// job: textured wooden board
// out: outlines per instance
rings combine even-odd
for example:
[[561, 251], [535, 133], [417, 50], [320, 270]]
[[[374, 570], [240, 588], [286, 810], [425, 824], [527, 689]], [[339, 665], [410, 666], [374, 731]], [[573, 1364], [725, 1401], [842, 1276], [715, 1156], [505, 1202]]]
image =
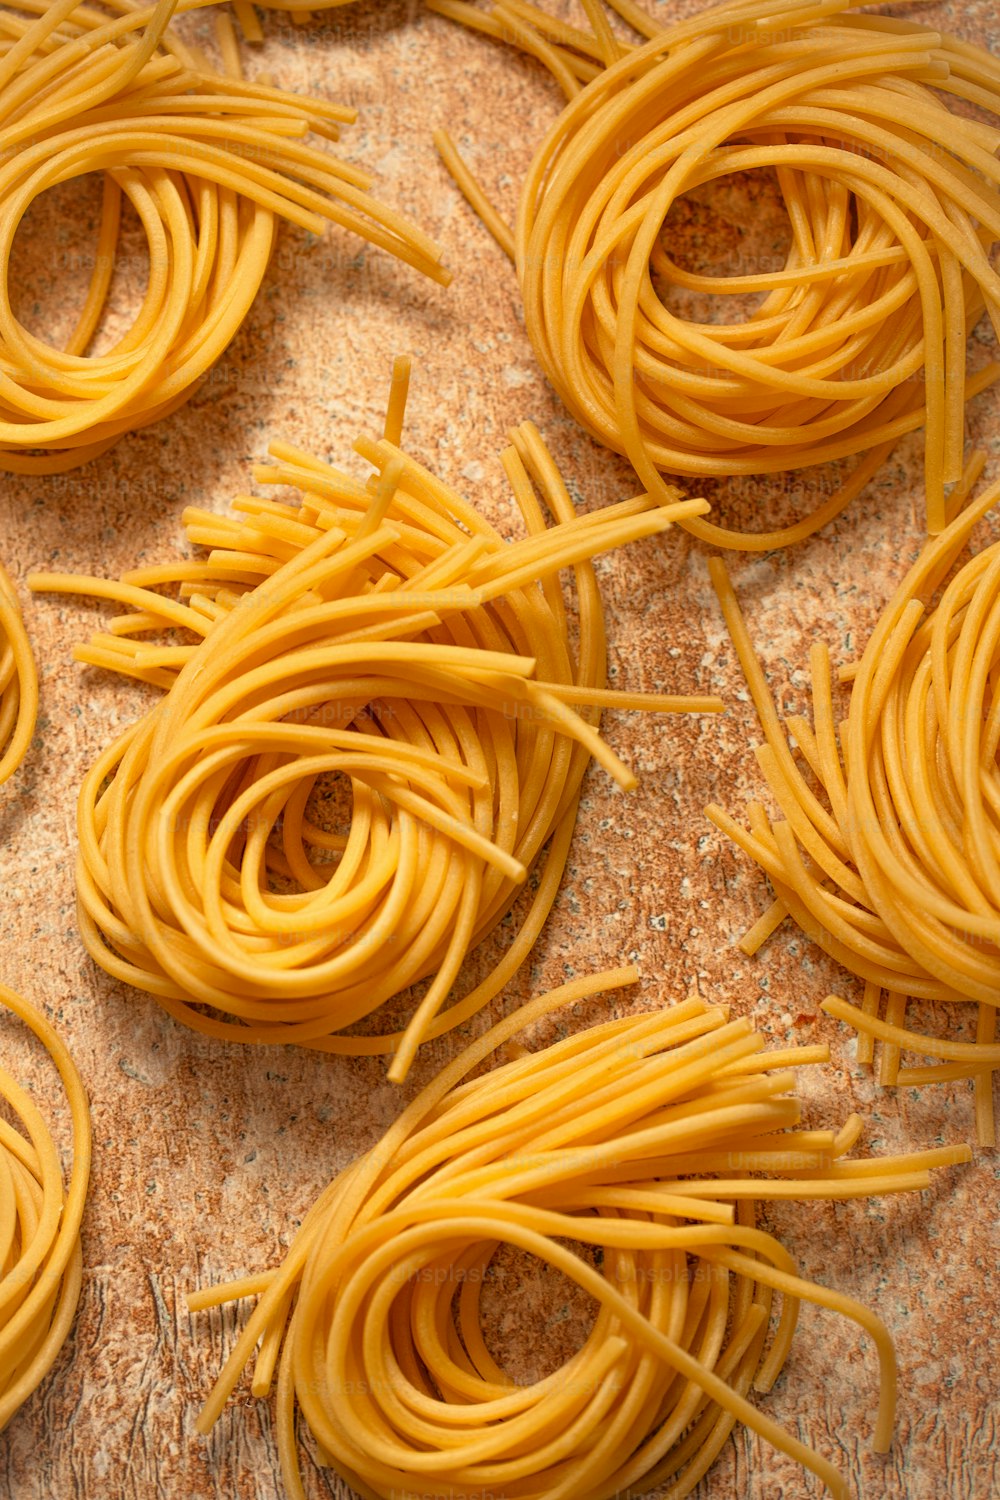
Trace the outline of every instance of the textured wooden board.
[[[269, 1408], [241, 1394], [206, 1443], [192, 1433], [199, 1404], [235, 1335], [238, 1312], [189, 1319], [182, 1301], [186, 1289], [277, 1263], [318, 1190], [397, 1115], [402, 1095], [384, 1080], [384, 1064], [211, 1044], [174, 1024], [148, 999], [113, 984], [83, 956], [73, 916], [74, 799], [81, 776], [99, 750], [140, 711], [144, 692], [72, 666], [68, 652], [99, 616], [75, 600], [25, 605], [42, 672], [42, 713], [32, 758], [0, 798], [4, 979], [50, 1009], [72, 1047], [92, 1097], [96, 1159], [85, 1229], [86, 1284], [76, 1329], [51, 1376], [0, 1438], [0, 1494], [16, 1499], [269, 1500], [281, 1494]], [[74, 475], [5, 481], [4, 559], [18, 580], [37, 565], [107, 573], [176, 554], [185, 502], [225, 509], [272, 435], [344, 459], [356, 434], [378, 429], [394, 353], [411, 351], [416, 367], [407, 431], [413, 451], [502, 522], [511, 513], [496, 455], [510, 426], [530, 415], [542, 428], [583, 504], [596, 507], [631, 491], [627, 470], [573, 426], [538, 373], [522, 324], [514, 274], [439, 169], [429, 132], [446, 123], [505, 210], [558, 99], [538, 67], [404, 3], [363, 3], [298, 26], [272, 15], [255, 62], [290, 87], [318, 89], [361, 109], [344, 149], [379, 178], [383, 195], [445, 241], [457, 283], [447, 292], [337, 233], [316, 244], [285, 231], [265, 287], [243, 331], [187, 407]], [[763, 879], [703, 821], [703, 804], [716, 799], [737, 813], [761, 788], [747, 747], [758, 735], [708, 581], [704, 550], [677, 534], [601, 562], [613, 678], [621, 686], [722, 692], [732, 706], [726, 719], [667, 721], [609, 716], [606, 734], [642, 777], [631, 797], [591, 772], [565, 889], [531, 964], [509, 987], [508, 1006], [564, 977], [638, 956], [642, 1004], [669, 1003], [694, 989], [750, 1015], [775, 1042], [828, 1040], [835, 1064], [801, 1077], [811, 1124], [836, 1125], [852, 1107], [867, 1115], [866, 1145], [885, 1152], [971, 1138], [973, 1112], [966, 1085], [888, 1095], [857, 1069], [849, 1036], [817, 1011], [829, 989], [852, 992], [833, 964], [785, 929], [752, 961], [733, 943], [768, 900]], [[997, 1157], [983, 1151], [970, 1168], [941, 1174], [928, 1194], [871, 1203], [777, 1208], [768, 1218], [811, 1274], [876, 1307], [895, 1334], [901, 1367], [901, 1405], [894, 1450], [884, 1459], [870, 1453], [876, 1360], [865, 1337], [835, 1317], [806, 1308], [791, 1360], [765, 1408], [842, 1465], [868, 1500], [982, 1500], [1000, 1490], [995, 1349], [999, 1335]], [[796, 553], [733, 564], [737, 585], [776, 692], [783, 704], [805, 709], [808, 644], [819, 633], [841, 657], [858, 647], [919, 544], [921, 442], [907, 439], [858, 505]], [[98, 196], [87, 183], [65, 188], [24, 234], [14, 280], [23, 315], [49, 330], [64, 322], [84, 269]], [[750, 1435], [738, 1433], [700, 1489], [702, 1500], [767, 1500], [816, 1494], [812, 1480]], [[586, 1314], [536, 1283], [521, 1328], [510, 1327], [511, 1268], [498, 1270], [494, 1316], [522, 1361], [531, 1361]], [[920, 12], [982, 43], [996, 22], [991, 0], [971, 0]], [[1000, 459], [995, 397], [969, 407], [969, 437]], [[5, 1023], [4, 1049], [50, 1098], [49, 1078]], [[771, 485], [729, 487], [729, 510], [750, 513]], [[423, 1055], [404, 1097], [452, 1052], [448, 1041]], [[713, 219], [722, 254], [741, 254], [742, 232]], [[347, 1498], [346, 1487], [312, 1474], [309, 1492]], [[788, 504], [824, 480], [789, 480]]]

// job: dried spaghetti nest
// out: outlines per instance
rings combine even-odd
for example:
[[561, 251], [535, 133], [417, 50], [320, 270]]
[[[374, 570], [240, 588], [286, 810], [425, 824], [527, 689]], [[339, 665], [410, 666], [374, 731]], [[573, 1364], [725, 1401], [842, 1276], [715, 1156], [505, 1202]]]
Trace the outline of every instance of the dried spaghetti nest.
[[[978, 1134], [984, 1145], [994, 1143], [993, 1074], [1000, 1066], [995, 1020], [1000, 999], [1000, 695], [1000, 543], [985, 547], [942, 585], [975, 525], [1000, 498], [1000, 484], [994, 483], [925, 548], [882, 613], [853, 677], [847, 718], [837, 726], [828, 649], [817, 643], [811, 653], [813, 723], [798, 715], [779, 720], [724, 568], [714, 560], [713, 577], [766, 737], [756, 756], [782, 813], [780, 820], [751, 804], [749, 831], [716, 805], [707, 809], [709, 817], [765, 870], [777, 899], [742, 942], [753, 952], [786, 915], [865, 984], [861, 1007], [831, 997], [823, 1008], [859, 1030], [858, 1057], [870, 1063], [875, 1041], [881, 1041], [880, 1081], [910, 1086], [958, 1078], [975, 1079]], [[907, 1023], [907, 1006], [923, 999], [979, 1008], [975, 1034], [965, 1039]], [[983, 466], [982, 454], [974, 458], [952, 503], [960, 506]], [[900, 1066], [901, 1050], [937, 1060], [928, 1065]]]
[[[173, 1015], [215, 1036], [256, 1042], [293, 1042], [352, 1054], [396, 1051], [390, 1077], [402, 1078], [420, 1041], [460, 1023], [494, 996], [526, 957], [554, 900], [573, 834], [582, 777], [593, 755], [626, 788], [635, 779], [597, 733], [601, 706], [718, 711], [720, 700], [607, 691], [602, 611], [589, 557], [704, 510], [704, 502], [681, 500], [661, 508], [646, 496], [579, 517], [537, 431], [526, 423], [502, 459], [528, 533], [509, 546], [475, 509], [387, 439], [356, 445], [378, 470], [369, 485], [279, 443], [257, 478], [301, 490], [299, 505], [247, 497], [235, 502], [242, 519], [186, 512], [189, 538], [212, 549], [206, 559], [137, 570], [119, 582], [35, 574], [32, 588], [72, 590], [123, 601], [130, 610], [76, 656], [167, 688], [164, 700], [101, 756], [83, 783], [79, 803], [78, 915], [87, 950], [109, 973], [155, 995]], [[547, 844], [546, 867], [519, 933], [487, 979], [443, 1013], [464, 958], [502, 919]], [[333, 1037], [398, 993], [433, 975], [403, 1035]], [[576, 577], [579, 647], [574, 651], [557, 574], [571, 565]], [[163, 627], [194, 634], [195, 644], [152, 645], [141, 637]], [[389, 428], [398, 437], [405, 371], [395, 385]], [[342, 807], [332, 824], [323, 807], [339, 789]], [[179, 602], [153, 590], [177, 581]], [[546, 526], [539, 492], [557, 522]]]
[[[925, 1187], [932, 1167], [969, 1159], [968, 1147], [953, 1147], [880, 1161], [847, 1157], [862, 1125], [853, 1115], [840, 1132], [802, 1129], [790, 1066], [824, 1060], [824, 1047], [767, 1052], [752, 1026], [698, 1000], [600, 1024], [474, 1077], [476, 1069], [526, 1024], [587, 995], [636, 980], [632, 969], [576, 981], [531, 1002], [471, 1045], [426, 1087], [373, 1149], [334, 1179], [305, 1219], [282, 1266], [272, 1272], [188, 1296], [193, 1310], [245, 1296], [260, 1297], [198, 1420], [209, 1431], [259, 1343], [252, 1390], [266, 1396], [277, 1366], [278, 1442], [287, 1494], [304, 1500], [294, 1423], [298, 1406], [323, 1456], [358, 1493], [370, 1497], [502, 1494], [512, 1500], [606, 1500], [666, 1485], [679, 1498], [694, 1489], [739, 1421], [806, 1465], [842, 1500], [849, 1489], [832, 1464], [750, 1402], [749, 1392], [769, 1390], [787, 1358], [803, 1298], [852, 1318], [874, 1338], [882, 1383], [874, 1447], [889, 1448], [897, 1375], [891, 1337], [877, 1316], [853, 1300], [802, 1278], [790, 1250], [755, 1225], [754, 1203], [774, 1199], [839, 1199]], [[562, 1273], [592, 1298], [596, 1316], [581, 1348], [545, 1378], [523, 1380], [484, 1339], [482, 1302], [489, 1267], [499, 1247], [513, 1248]]]
[[[835, 515], [863, 488], [901, 435], [924, 425], [928, 530], [944, 526], [944, 488], [961, 476], [965, 398], [997, 379], [997, 364], [967, 374], [967, 335], [986, 308], [999, 328], [1000, 279], [987, 254], [1000, 235], [1000, 64], [989, 53], [909, 20], [850, 12], [851, 0], [836, 5], [779, 0], [762, 14], [757, 0], [716, 6], [661, 30], [631, 4], [613, 6], [650, 39], [635, 48], [613, 36], [600, 0], [588, 0], [591, 34], [518, 0], [499, 0], [484, 10], [452, 0], [430, 0], [432, 10], [526, 47], [550, 66], [570, 99], [537, 152], [521, 192], [512, 249], [523, 296], [526, 327], [544, 371], [573, 415], [600, 441], [628, 457], [645, 488], [659, 494], [664, 473], [703, 477], [772, 474], [861, 454], [855, 473], [811, 517], [784, 529], [744, 534], [696, 519], [688, 529], [715, 544], [759, 550], [800, 540]], [[715, 275], [689, 269], [672, 253], [671, 210], [737, 173], [773, 176], [787, 212], [791, 241], [784, 264]], [[702, 318], [687, 315], [682, 301], [707, 298]], [[955, 111], [971, 102], [990, 123]], [[751, 311], [734, 301], [759, 296]]]
[[0, 1426], [1, 1430], [47, 1375], [69, 1334], [80, 1295], [82, 1276], [80, 1229], [89, 1179], [91, 1134], [87, 1097], [68, 1049], [45, 1017], [4, 985], [0, 985], [0, 1005], [20, 1018], [40, 1040], [58, 1070], [69, 1102], [73, 1134], [73, 1163], [67, 1188], [55, 1142], [32, 1096], [4, 1068], [0, 1068], [0, 1095], [10, 1115], [0, 1120]]
[[[231, 72], [221, 73], [168, 26], [177, 0], [140, 8], [125, 0], [110, 0], [100, 8], [67, 0], [25, 0], [4, 8], [0, 57], [0, 263], [7, 268], [18, 227], [36, 199], [48, 189], [94, 172], [103, 175], [103, 205], [89, 293], [64, 349], [28, 332], [14, 314], [6, 274], [0, 281], [0, 470], [50, 473], [77, 466], [107, 449], [121, 434], [159, 419], [182, 404], [240, 328], [265, 276], [281, 218], [320, 235], [331, 222], [361, 236], [444, 284], [451, 279], [432, 240], [372, 195], [370, 176], [307, 141], [309, 134], [331, 142], [356, 112], [317, 98], [303, 99], [239, 76], [238, 47], [223, 48]], [[149, 246], [149, 275], [142, 302], [128, 331], [105, 353], [88, 352], [99, 329], [112, 282], [123, 206], [127, 201], [139, 218]]]

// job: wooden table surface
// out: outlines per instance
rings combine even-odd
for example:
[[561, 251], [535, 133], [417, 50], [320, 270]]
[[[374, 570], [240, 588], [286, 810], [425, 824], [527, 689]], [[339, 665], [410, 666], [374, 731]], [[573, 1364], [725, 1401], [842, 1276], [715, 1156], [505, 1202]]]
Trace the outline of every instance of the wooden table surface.
[[[85, 1283], [75, 1330], [50, 1376], [0, 1438], [0, 1494], [14, 1500], [271, 1500], [281, 1494], [270, 1409], [243, 1391], [206, 1442], [193, 1433], [198, 1407], [234, 1338], [238, 1313], [189, 1318], [182, 1299], [187, 1289], [277, 1264], [319, 1189], [394, 1119], [404, 1098], [454, 1051], [454, 1037], [427, 1049], [403, 1092], [386, 1082], [383, 1062], [213, 1044], [172, 1022], [150, 998], [113, 983], [84, 956], [74, 919], [75, 793], [94, 756], [151, 701], [145, 690], [72, 665], [70, 647], [97, 626], [101, 612], [77, 600], [25, 601], [41, 675], [41, 715], [31, 758], [0, 796], [2, 978], [50, 1011], [73, 1050], [92, 1098], [96, 1156], [84, 1231]], [[430, 131], [445, 124], [511, 216], [520, 179], [560, 100], [538, 65], [408, 4], [365, 1], [300, 25], [270, 13], [249, 65], [359, 107], [341, 149], [378, 176], [381, 194], [444, 242], [457, 279], [447, 292], [337, 231], [320, 241], [283, 229], [272, 269], [243, 330], [186, 407], [65, 477], [4, 479], [3, 559], [19, 583], [33, 566], [105, 573], [178, 555], [185, 503], [225, 510], [274, 436], [344, 461], [356, 435], [379, 430], [393, 354], [411, 352], [415, 367], [406, 439], [411, 451], [502, 523], [511, 510], [497, 456], [509, 427], [531, 416], [543, 430], [582, 505], [592, 508], [634, 492], [628, 469], [580, 433], [540, 376], [523, 325], [515, 274], [440, 169]], [[601, 562], [613, 679], [619, 687], [720, 692], [731, 706], [725, 718], [663, 719], [608, 715], [605, 735], [640, 775], [639, 790], [625, 796], [591, 770], [566, 882], [539, 948], [492, 1014], [567, 977], [635, 957], [643, 973], [639, 1004], [672, 1003], [694, 990], [750, 1016], [774, 1043], [829, 1041], [833, 1065], [800, 1075], [810, 1124], [836, 1127], [852, 1107], [866, 1115], [865, 1146], [877, 1153], [973, 1139], [972, 1100], [967, 1084], [896, 1093], [879, 1090], [855, 1063], [851, 1035], [817, 1010], [827, 992], [857, 993], [840, 969], [786, 926], [752, 961], [734, 943], [770, 899], [763, 877], [706, 822], [701, 809], [715, 799], [737, 814], [762, 788], [748, 746], [760, 736], [708, 580], [705, 549], [676, 532]], [[864, 1203], [777, 1208], [766, 1217], [809, 1274], [874, 1306], [894, 1333], [902, 1372], [895, 1446], [884, 1459], [869, 1450], [877, 1391], [874, 1349], [851, 1324], [806, 1306], [788, 1367], [763, 1406], [839, 1464], [867, 1500], [984, 1500], [1000, 1491], [996, 1356], [999, 1333], [997, 1154], [980, 1150], [971, 1166], [940, 1173], [929, 1192]], [[774, 689], [783, 705], [807, 712], [808, 643], [821, 634], [840, 661], [854, 655], [921, 542], [921, 434], [903, 442], [865, 496], [825, 532], [793, 552], [734, 561], [731, 568]], [[21, 232], [12, 282], [22, 317], [54, 338], [85, 284], [100, 189], [88, 179], [53, 192]], [[741, 1430], [698, 1489], [699, 1500], [769, 1500], [817, 1494], [812, 1478]], [[514, 1357], [536, 1359], [587, 1312], [530, 1276]], [[826, 475], [709, 488], [724, 513], [749, 517], [763, 500], [787, 514], [829, 480]], [[719, 266], [761, 250], [738, 198], [697, 209], [712, 230]], [[921, 8], [920, 16], [988, 45], [994, 0]], [[989, 450], [988, 479], [1000, 473], [996, 394], [970, 404], [967, 437]], [[6, 1058], [50, 1100], [50, 1077], [13, 1022], [0, 1022]], [[346, 1485], [310, 1469], [309, 1495], [350, 1496]], [[128, 315], [128, 263], [115, 316]], [[142, 265], [137, 230], [122, 253]], [[689, 3], [658, 7], [666, 18], [698, 8]]]

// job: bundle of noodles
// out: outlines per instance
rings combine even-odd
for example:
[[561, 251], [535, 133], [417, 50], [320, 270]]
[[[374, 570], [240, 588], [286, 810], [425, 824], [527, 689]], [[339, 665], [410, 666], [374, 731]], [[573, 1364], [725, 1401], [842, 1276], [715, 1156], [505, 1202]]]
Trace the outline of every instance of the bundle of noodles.
[[[397, 447], [408, 368], [396, 372], [385, 439], [355, 445], [378, 471], [367, 484], [279, 443], [256, 479], [300, 488], [297, 506], [247, 496], [234, 503], [246, 520], [187, 511], [188, 537], [212, 549], [207, 559], [137, 570], [118, 583], [66, 575], [34, 575], [30, 587], [81, 592], [123, 602], [130, 608], [76, 657], [165, 687], [166, 697], [100, 757], [82, 785], [79, 803], [78, 915], [87, 950], [110, 974], [155, 995], [172, 1014], [215, 1036], [259, 1042], [291, 1041], [342, 1053], [396, 1052], [389, 1077], [403, 1078], [419, 1042], [462, 1022], [495, 995], [526, 958], [556, 896], [574, 828], [582, 778], [592, 756], [626, 789], [635, 779], [597, 733], [601, 706], [718, 712], [720, 700], [606, 691], [604, 626], [590, 557], [704, 511], [706, 502], [681, 500], [660, 507], [646, 495], [579, 517], [539, 433], [528, 423], [517, 430], [502, 460], [528, 534], [509, 546], [472, 506]], [[466, 954], [497, 926], [546, 844], [548, 861], [519, 933], [491, 974], [461, 1001], [441, 1013]], [[402, 1035], [333, 1037], [429, 974], [435, 976]], [[578, 588], [578, 648], [575, 652], [557, 574], [572, 565]], [[338, 786], [351, 796], [347, 832], [323, 826], [324, 801]], [[195, 643], [154, 645], [135, 638], [163, 626], [193, 633]], [[176, 581], [179, 602], [154, 591]], [[557, 523], [546, 527], [539, 491]]]
[[[995, 1019], [1000, 999], [1000, 771], [996, 755], [1000, 729], [1000, 543], [987, 547], [961, 567], [929, 608], [975, 525], [1000, 498], [1000, 484], [993, 484], [925, 548], [883, 611], [853, 677], [847, 720], [836, 725], [828, 651], [818, 642], [811, 652], [813, 723], [798, 715], [779, 720], [723, 564], [712, 559], [713, 580], [764, 731], [757, 758], [782, 813], [780, 821], [752, 803], [749, 831], [714, 804], [707, 815], [766, 871], [777, 897], [741, 943], [752, 954], [786, 916], [865, 984], [862, 1007], [831, 997], [823, 1008], [859, 1030], [858, 1059], [871, 1063], [875, 1040], [881, 1041], [880, 1082], [911, 1086], [959, 1078], [974, 1078], [979, 1140], [994, 1144], [993, 1073], [1000, 1065]], [[974, 1040], [907, 1026], [907, 1004], [923, 1000], [979, 1006]], [[976, 454], [952, 503], [959, 507], [981, 471], [983, 457]], [[901, 1049], [939, 1060], [929, 1065], [900, 1066]]]
[[[699, 537], [724, 546], [762, 551], [801, 540], [840, 512], [871, 478], [901, 435], [924, 426], [928, 530], [943, 529], [945, 486], [960, 478], [965, 400], [997, 379], [1000, 364], [967, 372], [967, 336], [985, 309], [1000, 330], [1000, 279], [988, 255], [1000, 234], [1000, 63], [987, 52], [904, 18], [849, 13], [854, 0], [777, 0], [762, 12], [757, 0], [736, 0], [661, 28], [633, 4], [612, 0], [612, 8], [649, 40], [635, 48], [613, 35], [601, 0], [584, 0], [592, 33], [568, 25], [523, 0], [497, 0], [485, 10], [458, 0], [427, 0], [430, 10], [525, 47], [549, 66], [570, 100], [536, 152], [521, 192], [515, 235], [505, 229], [445, 135], [438, 136], [448, 167], [516, 262], [528, 333], [546, 375], [575, 418], [602, 443], [628, 457], [645, 488], [660, 494], [665, 474], [724, 476], [773, 474], [860, 455], [855, 471], [813, 514], [788, 527], [746, 533], [699, 520], [684, 524]], [[671, 249], [671, 209], [740, 173], [775, 182], [791, 229], [786, 262], [716, 276], [685, 268]], [[684, 316], [680, 300], [694, 294], [707, 301], [703, 319]], [[720, 318], [717, 298], [728, 298], [735, 312]], [[747, 310], [732, 301], [757, 297]]]
[[[188, 1296], [195, 1311], [245, 1295], [260, 1298], [199, 1419], [209, 1431], [259, 1342], [252, 1391], [267, 1395], [278, 1360], [278, 1440], [285, 1486], [292, 1500], [302, 1500], [294, 1411], [298, 1405], [323, 1456], [361, 1496], [529, 1500], [607, 1500], [667, 1485], [670, 1496], [688, 1495], [740, 1421], [815, 1472], [840, 1500], [849, 1490], [833, 1465], [750, 1403], [749, 1391], [768, 1391], [786, 1362], [802, 1298], [855, 1319], [875, 1340], [882, 1374], [875, 1448], [889, 1448], [897, 1372], [890, 1334], [875, 1315], [849, 1297], [802, 1279], [786, 1246], [755, 1226], [754, 1204], [772, 1199], [840, 1199], [926, 1187], [930, 1168], [969, 1159], [963, 1146], [880, 1160], [847, 1158], [862, 1126], [854, 1115], [839, 1133], [802, 1128], [790, 1065], [824, 1061], [823, 1047], [764, 1052], [761, 1035], [699, 999], [598, 1025], [473, 1077], [474, 1070], [526, 1024], [589, 994], [635, 981], [634, 969], [583, 978], [533, 1001], [472, 1044], [421, 1092], [376, 1146], [339, 1175], [319, 1197], [278, 1270]], [[562, 1273], [592, 1297], [597, 1316], [581, 1348], [545, 1378], [521, 1381], [488, 1349], [481, 1292], [497, 1248], [510, 1247]], [[780, 1293], [780, 1314], [771, 1332], [774, 1292]]]
[[80, 1296], [82, 1273], [80, 1230], [90, 1173], [91, 1131], [88, 1105], [82, 1082], [68, 1050], [46, 1018], [5, 986], [0, 984], [0, 1005], [17, 1015], [37, 1036], [57, 1067], [69, 1103], [73, 1132], [73, 1161], [68, 1191], [65, 1187], [57, 1147], [33, 1097], [0, 1067], [0, 1095], [12, 1117], [0, 1119], [0, 1430], [48, 1374], [69, 1333]]
[[[94, 172], [104, 177], [102, 215], [89, 290], [75, 328], [61, 350], [30, 333], [13, 314], [6, 274], [0, 282], [0, 470], [51, 473], [83, 463], [108, 448], [121, 434], [157, 420], [182, 404], [238, 331], [265, 276], [281, 218], [320, 235], [331, 222], [380, 247], [445, 285], [450, 279], [434, 242], [371, 195], [371, 177], [304, 139], [311, 134], [331, 142], [356, 111], [316, 98], [300, 98], [239, 76], [238, 47], [222, 47], [228, 72], [221, 73], [167, 25], [176, 9], [198, 8], [166, 0], [142, 8], [126, 0], [109, 0], [100, 8], [70, 0], [23, 0], [0, 11], [0, 264], [7, 268], [18, 227], [35, 200], [48, 189]], [[129, 330], [104, 354], [87, 354], [107, 303], [114, 271], [123, 200], [130, 202], [148, 239], [149, 273], [143, 301]]]

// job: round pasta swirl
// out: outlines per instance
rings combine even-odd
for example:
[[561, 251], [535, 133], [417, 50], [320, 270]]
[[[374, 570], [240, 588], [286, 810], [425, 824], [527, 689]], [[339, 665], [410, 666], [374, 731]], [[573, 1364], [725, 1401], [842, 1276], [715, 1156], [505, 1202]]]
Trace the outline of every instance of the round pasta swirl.
[[[776, 891], [776, 903], [742, 942], [752, 953], [785, 916], [865, 983], [862, 1007], [831, 997], [824, 1008], [859, 1029], [858, 1059], [871, 1062], [875, 1040], [881, 1041], [880, 1081], [909, 1086], [959, 1077], [975, 1079], [978, 1135], [984, 1145], [995, 1142], [992, 1074], [1000, 1065], [995, 1016], [1000, 1002], [1000, 870], [996, 854], [1000, 819], [1000, 776], [996, 756], [1000, 719], [996, 674], [1000, 650], [1000, 543], [987, 547], [957, 571], [932, 608], [928, 607], [977, 523], [1000, 499], [1000, 484], [993, 483], [924, 550], [884, 609], [853, 677], [848, 717], [838, 728], [833, 703], [829, 654], [820, 642], [811, 649], [813, 724], [798, 715], [779, 720], [724, 567], [713, 559], [713, 577], [766, 737], [756, 756], [783, 815], [779, 821], [752, 804], [749, 831], [714, 804], [707, 815], [763, 867]], [[905, 1023], [910, 1000], [977, 1003], [979, 1010], [974, 1040], [935, 1035]], [[951, 503], [961, 505], [984, 463], [977, 454]], [[921, 1068], [900, 1066], [901, 1048], [940, 1060]], [[793, 735], [801, 760], [788, 747]]]
[[[372, 1150], [334, 1179], [307, 1216], [282, 1267], [271, 1273], [188, 1296], [192, 1310], [253, 1294], [260, 1298], [199, 1419], [209, 1431], [259, 1342], [252, 1390], [265, 1396], [278, 1363], [277, 1417], [283, 1477], [290, 1500], [304, 1500], [295, 1435], [296, 1404], [327, 1461], [364, 1497], [505, 1496], [512, 1500], [604, 1500], [665, 1485], [678, 1498], [693, 1490], [739, 1421], [814, 1471], [840, 1500], [849, 1492], [833, 1465], [750, 1403], [748, 1392], [768, 1390], [785, 1363], [803, 1297], [854, 1319], [875, 1339], [882, 1372], [875, 1447], [888, 1448], [893, 1420], [895, 1363], [890, 1335], [877, 1317], [852, 1299], [802, 1279], [787, 1248], [754, 1225], [754, 1200], [844, 1198], [924, 1187], [929, 1168], [969, 1159], [965, 1146], [876, 1161], [845, 1159], [862, 1126], [854, 1115], [839, 1133], [801, 1129], [790, 1064], [822, 1061], [823, 1047], [767, 1052], [749, 1024], [699, 1000], [606, 1022], [472, 1077], [479, 1065], [529, 1022], [602, 989], [635, 982], [635, 969], [584, 978], [533, 1001], [475, 1042], [428, 1085]], [[490, 1263], [499, 1246], [512, 1247], [563, 1273], [592, 1297], [597, 1314], [582, 1347], [548, 1376], [520, 1382], [485, 1341], [481, 1296]], [[597, 1267], [566, 1242], [603, 1252]], [[768, 1338], [775, 1291], [781, 1294], [780, 1317]]]
[[[537, 6], [500, 0], [486, 12], [449, 0], [431, 0], [437, 12], [527, 45], [551, 67], [570, 99], [535, 156], [521, 193], [513, 249], [524, 302], [526, 328], [546, 374], [574, 416], [598, 439], [630, 459], [644, 487], [657, 494], [664, 472], [703, 477], [771, 474], [864, 454], [853, 475], [808, 518], [790, 527], [745, 535], [697, 519], [689, 530], [718, 545], [760, 550], [801, 540], [842, 510], [877, 470], [899, 436], [924, 425], [928, 530], [943, 528], [945, 486], [961, 476], [964, 398], [996, 380], [1000, 365], [966, 373], [966, 337], [985, 309], [1000, 328], [1000, 279], [987, 254], [1000, 235], [1000, 130], [954, 112], [951, 99], [1000, 117], [1000, 64], [987, 53], [905, 19], [846, 14], [851, 5], [780, 0], [761, 17], [757, 0], [714, 7], [660, 31], [646, 23], [647, 42], [635, 49], [613, 38], [598, 0], [588, 4], [594, 34], [552, 23]], [[670, 211], [685, 197], [742, 173], [774, 175], [788, 216], [792, 242], [783, 265], [714, 276], [687, 270], [671, 254]], [[694, 294], [703, 299], [761, 297], [743, 316], [688, 318], [678, 300]]]
[[64, 1185], [58, 1153], [48, 1128], [31, 1095], [0, 1067], [0, 1093], [15, 1123], [0, 1118], [0, 1430], [45, 1378], [62, 1348], [73, 1321], [81, 1289], [82, 1261], [79, 1236], [90, 1173], [91, 1131], [86, 1093], [70, 1054], [47, 1019], [8, 988], [0, 984], [0, 1005], [17, 1015], [37, 1036], [57, 1067], [69, 1102], [73, 1132], [73, 1162], [68, 1189]]
[[[233, 73], [222, 74], [168, 26], [176, 0], [140, 8], [124, 0], [108, 0], [103, 11], [68, 0], [24, 0], [14, 9], [5, 9], [0, 59], [0, 263], [7, 267], [18, 227], [36, 199], [47, 189], [97, 171], [104, 177], [101, 221], [89, 290], [75, 328], [61, 350], [30, 333], [15, 316], [5, 275], [0, 282], [0, 470], [49, 473], [73, 468], [107, 449], [123, 433], [155, 421], [180, 406], [235, 335], [250, 309], [268, 267], [280, 217], [318, 235], [332, 222], [381, 247], [444, 285], [450, 280], [435, 243], [371, 195], [368, 175], [305, 141], [309, 134], [336, 141], [339, 125], [354, 119], [354, 110], [241, 79], [233, 49], [224, 49]], [[110, 294], [123, 202], [131, 203], [149, 242], [149, 276], [142, 303], [130, 328], [107, 353], [88, 353]]]
[[[536, 429], [524, 425], [503, 460], [529, 534], [511, 546], [467, 503], [389, 440], [356, 445], [379, 471], [369, 486], [280, 444], [257, 478], [301, 488], [299, 507], [248, 497], [237, 502], [245, 521], [188, 511], [188, 537], [213, 549], [206, 560], [138, 570], [120, 582], [35, 574], [29, 584], [120, 599], [131, 609], [76, 656], [168, 687], [165, 699], [100, 757], [84, 781], [79, 802], [78, 916], [87, 950], [110, 974], [155, 995], [173, 1015], [215, 1036], [257, 1042], [292, 1041], [343, 1053], [396, 1052], [389, 1076], [403, 1078], [419, 1042], [464, 1021], [498, 992], [528, 954], [555, 897], [570, 845], [583, 773], [594, 755], [624, 788], [635, 781], [595, 729], [602, 705], [670, 710], [720, 710], [720, 700], [608, 692], [601, 606], [589, 557], [705, 509], [697, 500], [658, 507], [646, 496], [580, 518]], [[492, 973], [458, 1004], [441, 1013], [465, 957], [502, 919], [546, 844], [549, 858], [520, 931]], [[402, 1035], [333, 1037], [395, 995], [433, 974]], [[578, 586], [579, 649], [574, 653], [557, 573], [572, 564]], [[197, 644], [155, 646], [135, 637], [160, 626], [194, 632]], [[351, 802], [338, 827], [324, 823], [323, 808], [337, 783]], [[388, 427], [398, 437], [404, 376], [398, 372]], [[179, 581], [183, 598], [175, 603], [153, 589]], [[558, 523], [546, 528], [536, 485]]]

